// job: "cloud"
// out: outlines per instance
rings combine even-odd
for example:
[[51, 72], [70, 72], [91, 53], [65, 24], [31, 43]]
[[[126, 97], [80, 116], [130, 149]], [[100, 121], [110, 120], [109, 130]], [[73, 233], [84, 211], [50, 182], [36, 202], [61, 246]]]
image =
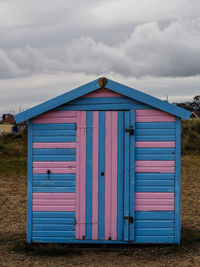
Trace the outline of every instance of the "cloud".
[[1, 66], [0, 77], [15, 77], [21, 75], [29, 75], [37, 73], [54, 73], [62, 71], [75, 72], [83, 72], [87, 74], [120, 74], [127, 77], [132, 76], [140, 78], [145, 76], [164, 77], [183, 77], [192, 76], [200, 74], [200, 18], [195, 19], [175, 20], [163, 29], [159, 26], [158, 22], [151, 22], [136, 26], [130, 36], [122, 41], [114, 45], [109, 45], [99, 41], [95, 41], [92, 37], [81, 37], [77, 39], [73, 39], [65, 45], [47, 48], [35, 48], [28, 45], [24, 47], [16, 48], [1, 52]]

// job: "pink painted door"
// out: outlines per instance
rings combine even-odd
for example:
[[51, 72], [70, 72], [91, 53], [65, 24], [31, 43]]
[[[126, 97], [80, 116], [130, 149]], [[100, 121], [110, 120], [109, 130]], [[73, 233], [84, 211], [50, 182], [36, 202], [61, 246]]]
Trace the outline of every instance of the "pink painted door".
[[134, 240], [134, 226], [133, 222], [134, 210], [134, 121], [134, 112], [130, 111], [80, 111], [78, 115], [77, 126], [77, 157], [76, 166], [77, 170], [76, 177], [76, 239], [97, 240], [125, 240], [127, 241]]

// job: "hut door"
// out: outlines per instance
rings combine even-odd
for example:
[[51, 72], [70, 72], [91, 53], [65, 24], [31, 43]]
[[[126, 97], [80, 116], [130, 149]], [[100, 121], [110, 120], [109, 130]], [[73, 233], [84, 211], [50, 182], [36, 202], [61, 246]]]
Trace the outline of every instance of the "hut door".
[[133, 216], [134, 218], [134, 121], [135, 123], [134, 111], [78, 111], [77, 130], [77, 161], [76, 184], [76, 239], [97, 240], [124, 240], [129, 241], [134, 239]]

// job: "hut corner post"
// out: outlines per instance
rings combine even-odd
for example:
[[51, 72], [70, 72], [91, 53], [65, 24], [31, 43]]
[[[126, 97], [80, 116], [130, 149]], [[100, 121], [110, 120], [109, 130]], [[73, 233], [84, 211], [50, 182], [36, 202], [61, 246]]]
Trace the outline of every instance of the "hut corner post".
[[30, 245], [32, 238], [32, 149], [33, 143], [32, 145], [33, 137], [33, 122], [34, 121], [30, 120], [28, 122], [28, 149], [27, 172], [27, 241]]
[[176, 148], [175, 173], [175, 240], [174, 240], [176, 244], [180, 244], [181, 230], [181, 120], [180, 118], [176, 118]]

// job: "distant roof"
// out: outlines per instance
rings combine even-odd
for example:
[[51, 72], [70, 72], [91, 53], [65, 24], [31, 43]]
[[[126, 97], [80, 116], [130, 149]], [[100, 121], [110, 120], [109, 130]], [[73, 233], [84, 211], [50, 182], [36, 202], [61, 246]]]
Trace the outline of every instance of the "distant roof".
[[[182, 108], [178, 107], [174, 105], [156, 98], [132, 88], [103, 77], [104, 78], [97, 79], [93, 81], [68, 92], [56, 97], [36, 106], [29, 109], [14, 116], [17, 123], [30, 119], [43, 113], [56, 108], [61, 105], [65, 104], [80, 97], [84, 95], [92, 92], [103, 87], [125, 96], [143, 103], [171, 114], [176, 116], [180, 118], [189, 119], [191, 114], [191, 112]], [[101, 79], [106, 82], [102, 85], [100, 82]]]

